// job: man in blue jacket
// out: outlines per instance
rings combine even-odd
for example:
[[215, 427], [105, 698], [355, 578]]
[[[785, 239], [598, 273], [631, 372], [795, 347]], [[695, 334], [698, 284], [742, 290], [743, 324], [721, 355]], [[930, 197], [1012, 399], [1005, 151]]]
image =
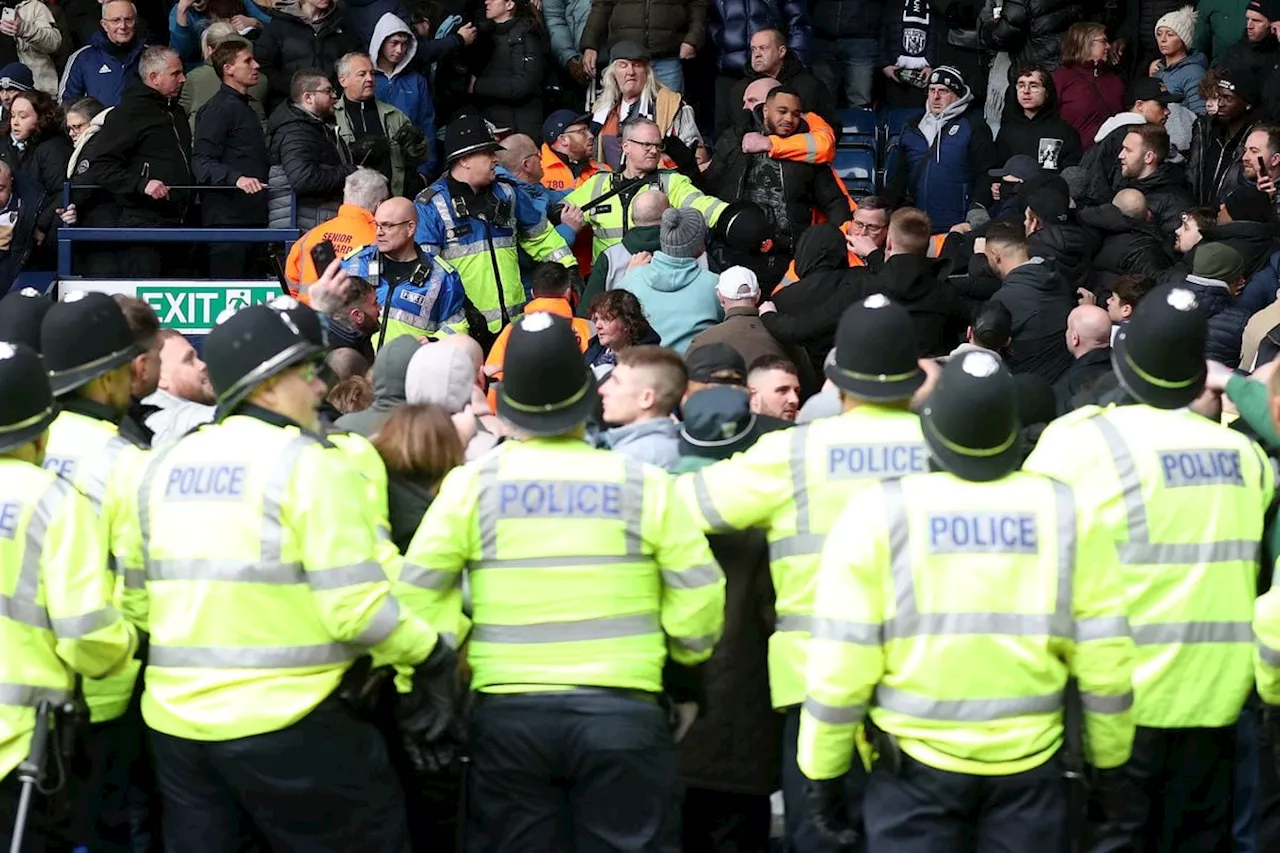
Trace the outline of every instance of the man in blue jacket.
[[146, 42], [137, 35], [137, 13], [132, 3], [127, 0], [112, 0], [102, 5], [101, 31], [95, 33], [89, 44], [74, 52], [68, 59], [59, 89], [59, 100], [66, 106], [84, 97], [94, 97], [109, 108], [119, 104], [127, 81], [136, 77], [140, 55]]

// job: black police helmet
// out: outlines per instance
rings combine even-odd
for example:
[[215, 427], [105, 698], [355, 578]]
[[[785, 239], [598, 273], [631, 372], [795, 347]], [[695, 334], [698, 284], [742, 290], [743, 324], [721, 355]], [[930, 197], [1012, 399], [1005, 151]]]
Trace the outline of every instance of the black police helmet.
[[999, 479], [1014, 471], [1020, 463], [1020, 427], [1017, 393], [1013, 377], [997, 356], [987, 351], [975, 350], [951, 359], [943, 369], [937, 385], [926, 401], [921, 416], [924, 437], [934, 462], [943, 469], [964, 480], [983, 482]]
[[43, 320], [53, 304], [53, 300], [30, 287], [9, 293], [0, 300], [0, 341], [25, 344], [38, 353], [41, 349], [41, 328]]
[[870, 402], [879, 402], [909, 399], [923, 383], [925, 377], [918, 365], [915, 329], [907, 310], [882, 294], [874, 294], [849, 307], [840, 320], [835, 337], [835, 358], [825, 369], [826, 376], [843, 392], [855, 398]]
[[46, 313], [41, 324], [41, 349], [55, 396], [61, 396], [127, 363], [145, 350], [135, 342], [123, 311], [117, 302], [108, 295], [98, 292], [73, 291]]
[[586, 421], [597, 401], [597, 383], [594, 375], [584, 362], [578, 342], [569, 320], [549, 313], [538, 312], [526, 315], [513, 324], [504, 361], [504, 378], [497, 393], [497, 414], [521, 431], [531, 435], [558, 435], [569, 431]]
[[216, 395], [219, 415], [226, 416], [262, 382], [300, 363], [323, 356], [324, 348], [303, 332], [288, 311], [260, 304], [246, 307], [215, 327], [205, 339], [203, 353], [210, 379]]
[[1207, 319], [1192, 290], [1177, 283], [1153, 289], [1139, 304], [1130, 320], [1117, 334], [1112, 353], [1112, 365], [1123, 389], [1140, 402], [1162, 409], [1177, 409], [1190, 404], [1203, 390], [1206, 374], [1205, 349], [1207, 330]]
[[40, 356], [35, 350], [22, 343], [0, 342], [0, 451], [7, 451], [33, 441], [49, 427], [57, 415], [52, 388]]
[[477, 114], [465, 114], [457, 118], [446, 127], [444, 138], [447, 163], [451, 164], [461, 157], [483, 151], [500, 151], [502, 146], [496, 141], [492, 128], [484, 118]]

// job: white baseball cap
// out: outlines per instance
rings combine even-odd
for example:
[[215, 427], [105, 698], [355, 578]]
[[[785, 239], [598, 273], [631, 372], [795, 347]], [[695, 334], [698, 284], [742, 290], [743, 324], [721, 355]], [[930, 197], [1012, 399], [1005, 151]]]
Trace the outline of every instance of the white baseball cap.
[[749, 299], [757, 299], [760, 294], [760, 286], [756, 275], [751, 269], [741, 266], [733, 266], [720, 273], [717, 288], [718, 293], [724, 298], [730, 300]]

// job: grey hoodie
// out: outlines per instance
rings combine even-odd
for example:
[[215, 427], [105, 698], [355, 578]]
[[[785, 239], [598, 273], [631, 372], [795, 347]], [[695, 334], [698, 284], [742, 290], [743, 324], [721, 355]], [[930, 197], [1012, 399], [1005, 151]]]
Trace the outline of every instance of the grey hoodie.
[[377, 354], [374, 365], [372, 382], [375, 400], [368, 409], [344, 415], [334, 422], [338, 429], [370, 437], [377, 431], [395, 407], [406, 402], [405, 381], [411, 359], [421, 346], [418, 340], [411, 336], [400, 336], [386, 344]]
[[673, 472], [680, 463], [679, 426], [669, 419], [663, 418], [607, 429], [600, 436], [601, 446], [613, 450], [639, 462], [655, 465]]

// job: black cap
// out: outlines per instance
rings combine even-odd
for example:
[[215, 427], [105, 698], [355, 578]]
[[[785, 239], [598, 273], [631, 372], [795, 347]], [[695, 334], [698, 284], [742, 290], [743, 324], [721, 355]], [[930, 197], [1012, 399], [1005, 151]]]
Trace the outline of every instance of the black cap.
[[1220, 90], [1233, 93], [1240, 97], [1247, 105], [1256, 106], [1261, 102], [1261, 91], [1259, 82], [1254, 74], [1247, 69], [1235, 68], [1231, 66], [1225, 66], [1221, 68], [1219, 80], [1217, 85]]
[[41, 324], [41, 352], [48, 370], [54, 395], [61, 396], [127, 363], [145, 350], [135, 342], [123, 311], [117, 302], [103, 292], [72, 291], [60, 302], [50, 307]]
[[1246, 7], [1246, 11], [1253, 11], [1261, 15], [1269, 21], [1273, 22], [1280, 21], [1280, 3], [1275, 0], [1250, 0]]
[[204, 340], [203, 358], [206, 363], [210, 380], [216, 394], [219, 417], [225, 417], [262, 382], [300, 363], [323, 355], [324, 349], [302, 331], [289, 312], [260, 303], [242, 309], [215, 327]]
[[457, 118], [446, 127], [445, 138], [446, 162], [451, 163], [464, 156], [479, 152], [500, 150], [501, 146], [496, 139], [492, 128], [479, 114], [467, 114]]
[[741, 390], [733, 387], [713, 387], [694, 392], [681, 407], [683, 419], [680, 434], [681, 455], [715, 459], [724, 459], [751, 446], [762, 432], [758, 417], [750, 409], [750, 397]]
[[637, 42], [630, 40], [622, 40], [611, 47], [609, 55], [611, 60], [623, 60], [651, 62], [652, 55], [648, 48]]
[[[744, 358], [739, 351], [725, 343], [710, 343], [686, 353], [685, 359], [689, 380], [694, 382], [741, 386], [745, 387], [747, 383], [747, 366]], [[716, 377], [717, 372], [722, 376]]]
[[1069, 201], [1063, 198], [1060, 193], [1049, 187], [1042, 187], [1030, 195], [1027, 206], [1037, 217], [1042, 223], [1065, 223], [1068, 217]]
[[0, 301], [0, 341], [24, 344], [37, 352], [41, 351], [41, 342], [40, 337], [42, 321], [53, 304], [53, 300], [33, 288], [28, 287], [7, 294]]
[[1012, 155], [1002, 167], [987, 171], [989, 176], [996, 177], [1012, 176], [1022, 181], [1030, 181], [1041, 175], [1041, 168], [1036, 159], [1028, 155]]
[[950, 360], [943, 369], [937, 385], [925, 402], [921, 415], [924, 437], [932, 458], [939, 467], [964, 480], [983, 482], [999, 479], [1015, 470], [1020, 462], [1019, 421], [1016, 389], [1012, 375], [997, 356], [987, 351], [972, 350]]
[[843, 392], [855, 398], [871, 402], [909, 399], [922, 384], [925, 377], [918, 364], [915, 328], [910, 316], [905, 309], [882, 294], [874, 294], [848, 308], [840, 320], [835, 337], [835, 357], [825, 368], [826, 376]]
[[6, 451], [26, 444], [41, 435], [55, 419], [57, 414], [52, 388], [40, 356], [35, 350], [22, 343], [0, 342], [0, 451]]
[[1207, 321], [1193, 291], [1178, 283], [1155, 288], [1137, 306], [1130, 321], [1120, 329], [1113, 344], [1112, 363], [1121, 385], [1127, 393], [1141, 402], [1162, 409], [1176, 409], [1190, 404], [1203, 390], [1206, 372], [1205, 351]]
[[559, 136], [563, 134], [566, 129], [574, 125], [581, 124], [588, 125], [592, 119], [591, 114], [567, 109], [560, 109], [552, 113], [544, 122], [542, 126], [542, 139], [549, 146], [553, 144]]
[[1165, 104], [1181, 102], [1183, 98], [1179, 95], [1169, 92], [1162, 80], [1154, 77], [1141, 76], [1129, 87], [1128, 100], [1129, 105], [1137, 101], [1153, 100]]
[[524, 316], [513, 324], [504, 359], [504, 378], [497, 393], [497, 414], [518, 429], [531, 435], [556, 435], [564, 433], [585, 422], [597, 403], [597, 382], [593, 373], [585, 364], [577, 339], [569, 319], [545, 312], [535, 312]]

